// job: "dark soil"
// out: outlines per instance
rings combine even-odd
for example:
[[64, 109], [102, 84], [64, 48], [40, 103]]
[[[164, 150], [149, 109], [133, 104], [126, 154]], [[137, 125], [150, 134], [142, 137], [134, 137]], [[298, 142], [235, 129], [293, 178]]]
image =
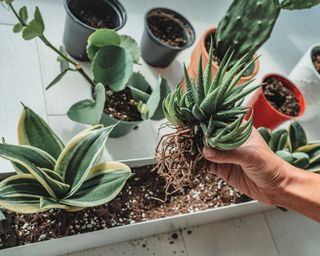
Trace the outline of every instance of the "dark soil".
[[[165, 196], [164, 181], [155, 171], [151, 172], [152, 166], [145, 166], [138, 168], [133, 168], [134, 176], [127, 183], [122, 191], [113, 201], [108, 204], [97, 207], [88, 208], [79, 212], [71, 213], [60, 210], [51, 210], [43, 213], [33, 214], [18, 214], [7, 211], [5, 213], [11, 222], [12, 232], [8, 234], [0, 236], [0, 248], [5, 248], [72, 235], [108, 228], [136, 223], [176, 215], [187, 213], [196, 212], [208, 209], [242, 202], [240, 193], [228, 185], [221, 179], [212, 174], [207, 172], [203, 174], [201, 182], [194, 187], [185, 189], [184, 193], [177, 193], [168, 197], [166, 202], [161, 201]], [[178, 238], [177, 234], [172, 234], [172, 241]]]
[[113, 8], [103, 1], [100, 0], [90, 1], [90, 4], [88, 4], [89, 1], [70, 0], [68, 4], [71, 11], [79, 20], [88, 25], [95, 28], [108, 28], [113, 29], [118, 27], [119, 23], [117, 15], [113, 9]]
[[159, 40], [165, 44], [170, 45], [176, 47], [184, 47], [188, 41], [188, 37], [184, 27], [185, 25], [181, 20], [177, 18], [174, 14], [162, 11], [163, 10], [156, 10], [149, 14], [147, 18], [148, 27], [151, 31]]
[[138, 121], [142, 120], [141, 115], [137, 108], [136, 103], [133, 99], [132, 96], [131, 92], [129, 88], [126, 88], [122, 91], [118, 92], [114, 92], [110, 90], [106, 89], [106, 99], [104, 112], [110, 116], [115, 118], [116, 119], [124, 121]]
[[312, 60], [315, 68], [320, 75], [320, 50], [316, 51], [312, 54]]
[[272, 77], [269, 78], [265, 80], [266, 85], [263, 85], [263, 90], [266, 97], [272, 106], [282, 113], [288, 116], [298, 116], [300, 111], [300, 107], [299, 100], [289, 88], [285, 87], [283, 83]]

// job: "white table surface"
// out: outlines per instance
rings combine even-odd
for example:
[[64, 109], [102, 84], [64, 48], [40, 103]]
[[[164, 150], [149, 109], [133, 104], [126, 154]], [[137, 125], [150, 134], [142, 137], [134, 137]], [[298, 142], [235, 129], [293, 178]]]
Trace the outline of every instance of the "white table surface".
[[[209, 224], [178, 232], [179, 237], [174, 244], [170, 244], [171, 233], [130, 241], [95, 249], [69, 254], [73, 256], [132, 255], [219, 255], [269, 256], [273, 255], [304, 256], [320, 255], [320, 225], [297, 214], [289, 212], [285, 213], [278, 210], [273, 210], [268, 212]], [[56, 61], [56, 55], [38, 40], [24, 41], [21, 36], [11, 32], [15, 21], [11, 13], [0, 7], [0, 137], [4, 137], [8, 143], [17, 143], [16, 128], [21, 109], [20, 101], [29, 106], [46, 119], [65, 142], [85, 126], [70, 121], [65, 115], [69, 107], [77, 101], [89, 97], [89, 88], [78, 74], [69, 74], [57, 85], [48, 91], [43, 90], [59, 71], [59, 66]], [[310, 45], [320, 41], [319, 21], [320, 17], [320, 6], [311, 10], [290, 12], [283, 11], [278, 20], [271, 38], [258, 53], [262, 55], [260, 60], [261, 66], [257, 81], [267, 72], [275, 72], [287, 75], [295, 64]], [[207, 0], [198, 1], [188, 0], [121, 0], [128, 12], [128, 21], [120, 33], [131, 35], [139, 42], [141, 38], [143, 27], [143, 16], [148, 9], [154, 6], [165, 6], [179, 11], [191, 21], [196, 31], [198, 39], [208, 26], [217, 24], [231, 1]], [[157, 128], [161, 122], [145, 122], [145, 123], [125, 137], [118, 139], [109, 139], [106, 148], [106, 158], [118, 160], [152, 156], [157, 142]], [[44, 17], [47, 37], [56, 45], [61, 45], [65, 14], [61, 0], [15, 0], [15, 6], [24, 4], [31, 8], [39, 6]], [[144, 64], [138, 67], [150, 83], [154, 83], [159, 73], [167, 77], [172, 86], [182, 77], [181, 67], [183, 62], [188, 63], [192, 48], [181, 53], [171, 66], [163, 70], [151, 68]], [[316, 118], [304, 124], [311, 139], [315, 139], [320, 126], [320, 119]], [[8, 162], [0, 159], [0, 173], [13, 169]]]

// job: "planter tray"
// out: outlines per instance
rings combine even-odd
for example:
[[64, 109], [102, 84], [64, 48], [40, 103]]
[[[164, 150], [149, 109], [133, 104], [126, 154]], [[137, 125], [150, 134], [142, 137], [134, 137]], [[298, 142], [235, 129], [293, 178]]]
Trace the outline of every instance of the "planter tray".
[[[261, 212], [272, 208], [273, 207], [261, 204], [256, 201], [250, 201], [250, 202], [210, 209], [194, 213], [191, 213], [138, 223], [107, 229], [56, 239], [0, 250], [0, 256], [44, 256], [42, 255], [50, 256], [59, 255], [73, 252], [91, 248], [104, 246], [110, 244], [138, 238], [175, 230], [182, 228], [205, 224], [211, 222]], [[154, 159], [149, 158], [121, 161], [132, 167], [137, 167], [152, 164], [154, 164]]]

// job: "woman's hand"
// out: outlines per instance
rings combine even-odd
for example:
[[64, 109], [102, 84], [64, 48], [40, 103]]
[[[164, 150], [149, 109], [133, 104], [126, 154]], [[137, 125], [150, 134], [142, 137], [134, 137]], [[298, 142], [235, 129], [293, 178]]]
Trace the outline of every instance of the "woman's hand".
[[274, 199], [277, 194], [282, 193], [282, 189], [285, 184], [288, 175], [285, 166], [288, 164], [271, 151], [257, 130], [253, 129], [252, 133], [247, 142], [237, 149], [232, 151], [221, 151], [205, 148], [203, 152], [205, 158], [211, 162], [210, 170], [212, 171], [222, 178], [229, 184], [250, 197], [265, 203], [272, 204], [274, 203]]

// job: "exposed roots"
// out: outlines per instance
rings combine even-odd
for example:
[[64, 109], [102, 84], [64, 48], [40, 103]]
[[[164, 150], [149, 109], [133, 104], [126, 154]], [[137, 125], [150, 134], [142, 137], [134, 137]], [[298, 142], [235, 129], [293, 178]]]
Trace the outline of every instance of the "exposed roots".
[[166, 182], [166, 195], [172, 194], [178, 191], [183, 192], [185, 187], [191, 187], [199, 182], [197, 178], [206, 168], [207, 162], [203, 157], [201, 152], [203, 144], [202, 143], [202, 139], [195, 135], [191, 129], [177, 129], [176, 132], [168, 134], [162, 137], [157, 147], [155, 157], [157, 164], [155, 168], [160, 176], [164, 178]]

